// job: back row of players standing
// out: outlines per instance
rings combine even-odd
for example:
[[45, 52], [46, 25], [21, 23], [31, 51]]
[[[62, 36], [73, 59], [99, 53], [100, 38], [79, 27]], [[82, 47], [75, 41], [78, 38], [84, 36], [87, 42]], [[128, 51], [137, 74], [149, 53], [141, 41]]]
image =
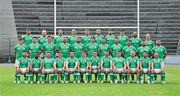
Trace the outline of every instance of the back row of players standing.
[[106, 51], [110, 51], [110, 53], [112, 57], [116, 57], [116, 53], [119, 51], [122, 52], [122, 56], [125, 58], [130, 57], [130, 55], [131, 51], [135, 51], [137, 56], [142, 57], [144, 52], [147, 52], [149, 57], [153, 57], [153, 53], [158, 53], [158, 57], [163, 60], [166, 56], [167, 51], [165, 47], [161, 45], [161, 41], [160, 40], [156, 40], [156, 45], [155, 42], [150, 38], [150, 34], [146, 34], [146, 36], [145, 40], [140, 39], [137, 35], [137, 31], [133, 33], [133, 37], [129, 39], [128, 36], [126, 36], [122, 30], [120, 33], [120, 35], [116, 36], [112, 35], [113, 32], [109, 30], [107, 36], [105, 36], [101, 35], [101, 33], [100, 29], [96, 29], [96, 35], [92, 36], [89, 35], [89, 30], [85, 30], [85, 35], [81, 37], [76, 35], [76, 31], [77, 30], [73, 29], [70, 36], [66, 37], [63, 36], [63, 30], [58, 30], [58, 35], [54, 37], [54, 39], [53, 40], [51, 36], [47, 36], [47, 34], [46, 30], [42, 30], [42, 36], [39, 38], [34, 37], [31, 35], [31, 31], [32, 30], [28, 29], [26, 31], [27, 35], [25, 35], [21, 37], [23, 38], [18, 40], [18, 44], [16, 45], [14, 50], [16, 55], [16, 60], [22, 57], [22, 53], [25, 51], [28, 51], [30, 56], [28, 57], [33, 58], [34, 58], [36, 52], [37, 53], [42, 54], [41, 56], [43, 59], [44, 55], [43, 54], [50, 53], [51, 57], [54, 58], [58, 55], [55, 54], [59, 51], [63, 52], [62, 53], [64, 58], [68, 58], [69, 56], [70, 51], [74, 51], [74, 54], [76, 58], [80, 58], [84, 50], [89, 58], [93, 56], [93, 52], [95, 51], [97, 52], [99, 57], [103, 57], [104, 56]]

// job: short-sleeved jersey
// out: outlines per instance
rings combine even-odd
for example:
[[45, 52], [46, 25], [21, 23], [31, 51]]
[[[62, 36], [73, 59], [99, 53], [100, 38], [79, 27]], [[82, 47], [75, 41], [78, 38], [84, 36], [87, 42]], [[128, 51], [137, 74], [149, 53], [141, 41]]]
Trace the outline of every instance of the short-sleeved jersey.
[[104, 36], [102, 35], [96, 35], [94, 36], [95, 38], [95, 42], [100, 45], [102, 40], [103, 37], [104, 39]]
[[115, 57], [116, 57], [116, 53], [119, 51], [122, 52], [122, 50], [123, 46], [120, 44], [113, 44], [110, 49], [112, 53], [112, 56]]
[[126, 60], [124, 58], [120, 57], [115, 57], [113, 58], [114, 66], [118, 69], [124, 68], [124, 67]]
[[154, 64], [153, 65], [154, 69], [161, 69], [162, 64], [161, 66], [162, 62], [163, 64], [163, 59], [158, 58], [158, 59], [155, 58], [150, 61]]
[[22, 36], [25, 46], [26, 45], [27, 46], [32, 43], [32, 36], [30, 35], [26, 35]]
[[74, 54], [76, 58], [80, 58], [83, 50], [85, 50], [85, 48], [84, 44], [80, 43], [76, 43], [72, 45], [71, 48], [74, 52]]
[[146, 39], [146, 46], [150, 48], [153, 48], [155, 45], [154, 41], [150, 40], [147, 41]]
[[125, 35], [123, 36], [119, 35], [118, 38], [119, 44], [121, 44], [124, 48], [126, 46], [126, 42], [127, 42], [129, 38]]
[[39, 53], [41, 49], [42, 48], [40, 44], [36, 43], [31, 43], [28, 47], [30, 55], [30, 58], [34, 58], [35, 54], [35, 53]]
[[57, 58], [55, 59], [56, 67], [57, 68], [63, 68], [64, 67], [64, 63], [66, 59], [63, 57], [59, 58]]
[[45, 37], [41, 36], [38, 40], [38, 42], [42, 47], [45, 43], [49, 42], [48, 41], [47, 37]]
[[122, 51], [123, 51], [124, 55], [124, 58], [126, 58], [130, 56], [131, 51], [136, 51], [136, 48], [132, 46], [125, 46]]
[[41, 67], [42, 59], [41, 58], [37, 58], [36, 60], [36, 58], [32, 58], [30, 62], [31, 62], [32, 66], [32, 68], [40, 68]]
[[56, 49], [56, 45], [53, 43], [45, 43], [43, 46], [43, 47], [45, 54], [49, 52], [51, 55], [52, 58], [54, 55], [54, 53]]
[[90, 58], [91, 66], [98, 66], [99, 62], [100, 62], [100, 58], [98, 56], [94, 57], [94, 56]]
[[53, 67], [54, 59], [50, 58], [44, 58], [43, 62], [45, 70], [46, 69], [52, 69]]
[[76, 43], [77, 39], [77, 37], [75, 36], [69, 36], [68, 39], [69, 44], [74, 45], [72, 44]]
[[165, 55], [166, 52], [167, 54], [167, 50], [164, 46], [160, 45], [162, 46], [157, 46], [153, 47], [152, 52], [154, 53], [158, 53], [158, 58], [163, 59], [164, 59]]
[[60, 50], [61, 51], [64, 58], [68, 58], [69, 57], [71, 45], [68, 43], [62, 43], [58, 46], [58, 50]]
[[111, 64], [110, 66], [110, 60], [111, 62], [112, 58], [111, 56], [105, 57], [107, 56], [103, 56], [101, 59], [102, 65], [104, 68], [110, 68]]
[[63, 37], [58, 35], [54, 37], [53, 42], [56, 46], [57, 46], [62, 43], [63, 43]]
[[132, 46], [134, 46], [136, 49], [140, 47], [141, 43], [141, 39], [139, 38], [134, 38], [134, 37], [130, 39]]
[[78, 59], [78, 60], [80, 64], [80, 68], [86, 68], [87, 64], [90, 63], [89, 57], [88, 59], [87, 57], [85, 58], [82, 57]]
[[21, 44], [17, 44], [14, 49], [14, 50], [16, 54], [14, 55], [16, 55], [16, 59], [18, 59], [22, 57], [22, 53], [25, 51], [27, 51], [27, 46], [25, 44], [19, 45]]
[[30, 61], [29, 58], [25, 57], [22, 57], [18, 59], [18, 61], [21, 69], [22, 68], [27, 68], [29, 64]]
[[137, 51], [140, 57], [143, 57], [143, 53], [146, 51], [148, 54], [148, 56], [150, 56], [151, 50], [152, 49], [146, 46], [142, 47], [144, 46], [142, 46], [138, 48]]
[[109, 46], [112, 46], [114, 43], [115, 36], [113, 35], [108, 35], [104, 38], [106, 38], [106, 41]]
[[104, 53], [110, 49], [110, 48], [108, 44], [103, 44], [105, 45], [101, 44], [99, 46], [100, 53], [100, 57], [102, 57], [106, 54]]
[[93, 56], [94, 51], [97, 51], [98, 49], [98, 44], [94, 43], [89, 43], [86, 47], [87, 53], [89, 58]]
[[88, 35], [89, 36], [83, 36], [82, 39], [82, 44], [86, 45], [90, 43], [90, 38], [92, 37]]
[[138, 60], [142, 63], [142, 68], [143, 68], [147, 69], [149, 66], [149, 62], [150, 64], [151, 60], [149, 57], [144, 58], [146, 57], [142, 57]]
[[77, 61], [78, 63], [78, 59], [75, 57], [71, 58], [72, 57], [67, 58], [66, 62], [67, 60], [68, 63], [68, 68], [74, 68], [76, 64]]
[[139, 60], [139, 58], [135, 56], [136, 57], [129, 57], [125, 60], [128, 62], [129, 62], [129, 67], [132, 68], [137, 68], [137, 64]]

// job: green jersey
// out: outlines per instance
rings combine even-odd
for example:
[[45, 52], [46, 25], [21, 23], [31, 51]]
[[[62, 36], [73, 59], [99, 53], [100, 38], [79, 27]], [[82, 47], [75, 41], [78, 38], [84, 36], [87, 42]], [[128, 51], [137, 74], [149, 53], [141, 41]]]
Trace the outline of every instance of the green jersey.
[[16, 59], [18, 59], [22, 57], [22, 53], [25, 51], [27, 51], [27, 46], [23, 44], [22, 45], [18, 44], [17, 44], [14, 49], [14, 50], [16, 54]]
[[57, 46], [62, 43], [63, 43], [63, 37], [58, 35], [54, 37], [56, 38], [53, 39], [53, 43]]
[[149, 64], [151, 61], [149, 57], [144, 58], [146, 57], [142, 57], [138, 60], [142, 63], [142, 68], [143, 68], [147, 69], [149, 66]]
[[56, 45], [53, 43], [47, 43], [45, 44], [44, 44], [43, 48], [45, 52], [45, 54], [49, 52], [51, 55], [52, 58], [54, 55], [54, 53], [56, 49]]
[[165, 55], [166, 52], [167, 54], [167, 50], [164, 46], [160, 45], [162, 46], [157, 46], [153, 47], [152, 52], [154, 53], [158, 53], [158, 58], [163, 59], [164, 59]]
[[102, 64], [103, 62], [103, 67], [106, 68], [110, 68], [111, 65], [110, 64], [111, 59], [112, 61], [112, 57], [111, 56], [105, 57], [107, 56], [103, 56], [101, 59]]
[[88, 36], [83, 36], [82, 39], [82, 44], [86, 45], [90, 43], [90, 38], [92, 37]]
[[58, 47], [58, 51], [59, 49], [62, 53], [64, 58], [68, 58], [70, 53], [70, 49], [71, 47], [69, 43], [61, 43]]
[[154, 41], [150, 40], [147, 41], [146, 39], [146, 46], [150, 48], [153, 48], [155, 45]]
[[77, 39], [77, 37], [73, 35], [74, 36], [69, 36], [68, 39], [69, 44], [74, 45], [72, 44], [76, 43]]
[[122, 51], [123, 51], [124, 55], [124, 58], [126, 58], [130, 56], [131, 51], [136, 51], [136, 48], [132, 46], [125, 46]]
[[149, 54], [147, 55], [150, 56], [151, 50], [152, 49], [146, 46], [144, 47], [142, 46], [138, 48], [137, 51], [140, 57], [143, 57], [143, 54], [145, 51]]
[[136, 57], [129, 57], [125, 60], [128, 62], [129, 62], [129, 67], [132, 68], [137, 68], [137, 64], [139, 60], [139, 58], [135, 56]]
[[103, 37], [105, 36], [101, 35], [96, 35], [94, 36], [95, 38], [95, 42], [100, 45]]
[[94, 56], [90, 58], [91, 66], [98, 66], [100, 59], [98, 56], [94, 57]]
[[30, 35], [26, 35], [22, 36], [25, 46], [26, 45], [27, 46], [32, 43], [32, 36]]
[[115, 57], [114, 59], [113, 57], [114, 66], [118, 69], [124, 68], [125, 60], [123, 57]]
[[110, 49], [111, 49], [112, 55], [114, 57], [116, 57], [116, 53], [119, 51], [122, 51], [123, 46], [120, 44], [113, 44]]
[[72, 45], [71, 48], [74, 52], [74, 54], [76, 58], [80, 58], [83, 50], [85, 49], [84, 44], [80, 43], [76, 43]]
[[21, 69], [22, 68], [27, 68], [29, 64], [29, 58], [25, 57], [22, 57], [18, 59], [18, 61]]
[[126, 46], [126, 42], [127, 42], [129, 38], [125, 35], [123, 36], [119, 35], [118, 37], [119, 43], [120, 44], [124, 47]]
[[65, 58], [63, 57], [59, 58], [57, 58], [55, 59], [56, 67], [57, 68], [63, 68], [64, 66]]
[[154, 69], [161, 69], [161, 64], [163, 63], [163, 59], [158, 59], [160, 58], [157, 59], [155, 58], [150, 61], [154, 64], [153, 65]]
[[30, 58], [34, 58], [35, 54], [35, 53], [39, 53], [41, 49], [42, 48], [40, 44], [36, 43], [31, 43], [28, 47], [30, 55]]
[[106, 51], [110, 49], [108, 44], [103, 44], [105, 45], [101, 44], [99, 46], [100, 53], [100, 57], [103, 57], [104, 56]]
[[40, 58], [36, 58], [38, 59], [34, 58], [32, 59], [31, 60], [32, 68], [40, 68], [41, 67], [42, 59]]
[[47, 37], [42, 36], [38, 39], [38, 43], [42, 46], [46, 43], [47, 43], [48, 39], [47, 41]]
[[98, 49], [98, 44], [94, 43], [90, 43], [86, 46], [88, 57], [92, 57], [95, 50], [96, 52]]
[[67, 60], [68, 63], [68, 68], [74, 68], [76, 63], [77, 61], [78, 63], [78, 59], [75, 57], [71, 58], [72, 57], [67, 58], [66, 62]]
[[134, 37], [130, 39], [132, 46], [134, 46], [136, 49], [140, 47], [141, 43], [141, 39], [139, 38], [134, 38]]
[[115, 36], [113, 35], [108, 35], [105, 37], [108, 45], [111, 46], [115, 43], [114, 42]]
[[43, 62], [45, 70], [46, 69], [52, 69], [53, 67], [54, 59], [50, 58], [44, 58]]
[[87, 64], [90, 63], [90, 62], [89, 58], [85, 57], [87, 58], [80, 57], [82, 58], [78, 58], [80, 59], [78, 60], [80, 64], [80, 68], [86, 68]]

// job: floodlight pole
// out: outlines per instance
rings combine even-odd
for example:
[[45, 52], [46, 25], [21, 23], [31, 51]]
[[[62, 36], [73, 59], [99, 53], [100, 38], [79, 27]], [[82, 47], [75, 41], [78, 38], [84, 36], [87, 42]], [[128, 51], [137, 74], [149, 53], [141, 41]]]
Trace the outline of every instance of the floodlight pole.
[[54, 36], [56, 36], [56, 25], [57, 27], [56, 22], [56, 0], [54, 0]]
[[139, 19], [139, 11], [140, 13], [139, 6], [139, 0], [137, 0], [137, 29], [138, 37], [140, 37], [140, 34], [139, 29], [140, 31], [139, 26], [139, 22], [140, 24]]

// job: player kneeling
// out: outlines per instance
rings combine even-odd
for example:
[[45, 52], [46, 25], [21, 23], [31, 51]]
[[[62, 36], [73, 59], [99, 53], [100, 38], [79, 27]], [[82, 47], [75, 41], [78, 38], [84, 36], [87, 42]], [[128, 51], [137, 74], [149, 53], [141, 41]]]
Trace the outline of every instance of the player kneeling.
[[35, 57], [31, 59], [30, 68], [30, 75], [29, 73], [30, 77], [30, 83], [33, 83], [34, 81], [34, 75], [36, 75], [36, 82], [39, 83], [40, 83], [41, 73], [42, 66], [41, 62], [42, 64], [42, 59], [40, 58], [38, 53], [35, 53]]
[[74, 83], [78, 82], [79, 84], [80, 80], [80, 76], [79, 67], [78, 68], [79, 65], [78, 60], [75, 56], [74, 58], [74, 53], [72, 50], [70, 53], [70, 57], [66, 59], [68, 60], [65, 61], [65, 83], [68, 83], [70, 80], [70, 74], [73, 74], [74, 79]]
[[142, 83], [144, 83], [145, 78], [145, 74], [147, 74], [147, 82], [150, 83], [150, 78], [151, 72], [150, 68], [151, 68], [150, 64], [151, 66], [150, 61], [151, 61], [149, 57], [148, 56], [147, 52], [146, 51], [143, 53], [143, 57], [141, 57], [139, 61], [140, 61], [140, 66], [142, 70], [141, 77], [140, 76], [141, 82]]
[[[66, 74], [64, 73], [64, 68], [65, 66], [64, 65], [65, 65], [64, 62], [65, 62], [65, 58], [64, 57], [62, 57], [62, 52], [58, 52], [58, 58], [56, 58], [54, 64], [53, 65], [54, 70], [56, 71], [54, 72], [55, 74], [54, 74], [55, 83], [56, 83], [61, 80], [61, 83], [64, 83], [65, 80], [64, 80], [64, 75]], [[61, 77], [59, 78], [59, 76]], [[59, 80], [59, 79], [61, 79]]]
[[113, 58], [113, 66], [114, 80], [116, 84], [118, 82], [117, 77], [119, 74], [119, 80], [122, 82], [120, 83], [124, 83], [124, 81], [126, 74], [125, 75], [126, 71], [126, 65], [125, 60], [122, 56], [121, 58], [121, 53], [119, 50], [116, 54], [116, 56], [117, 57]]
[[25, 52], [23, 52], [23, 57], [19, 58], [17, 61], [17, 66], [15, 78], [17, 79], [15, 79], [17, 84], [21, 83], [20, 82], [20, 76], [23, 75], [24, 75], [25, 84], [26, 83], [28, 83], [28, 79], [29, 65], [29, 58], [27, 56], [29, 55]]
[[103, 83], [104, 81], [104, 73], [105, 75], [105, 81], [107, 81], [108, 75], [109, 73], [110, 75], [110, 83], [113, 83], [114, 79], [113, 73], [112, 70], [112, 58], [113, 57], [109, 56], [109, 51], [106, 51], [105, 54], [106, 55], [102, 57], [100, 63], [100, 73], [99, 71], [100, 76], [98, 77], [100, 77], [98, 83], [100, 82]]
[[151, 76], [152, 83], [154, 83], [155, 78], [155, 74], [156, 75], [160, 74], [161, 76], [161, 81], [164, 85], [165, 83], [165, 71], [164, 73], [165, 65], [163, 59], [159, 59], [158, 57], [158, 53], [155, 53], [154, 55], [154, 59], [151, 60], [152, 68], [153, 75], [152, 73]]
[[52, 84], [54, 76], [53, 74], [54, 70], [53, 72], [53, 67], [54, 59], [52, 59], [50, 53], [48, 53], [50, 52], [46, 53], [46, 56], [43, 61], [42, 68], [42, 83], [41, 81], [42, 84], [46, 82], [46, 77], [49, 76], [49, 80], [48, 80], [50, 84], [51, 82]]
[[139, 59], [136, 55], [135, 57], [136, 54], [135, 51], [131, 51], [131, 56], [126, 59], [127, 61], [127, 83], [129, 83], [130, 77], [131, 74], [132, 82], [134, 82], [134, 76], [136, 73], [137, 79], [136, 77], [136, 82], [139, 83], [140, 79], [140, 74], [141, 70], [139, 66]]
[[80, 57], [79, 60], [80, 71], [81, 77], [81, 81], [83, 81], [83, 76], [85, 73], [86, 77], [85, 82], [86, 84], [89, 80], [90, 84], [92, 81], [91, 69], [89, 57], [88, 59], [87, 56], [85, 52], [83, 52], [82, 55], [81, 59]]

